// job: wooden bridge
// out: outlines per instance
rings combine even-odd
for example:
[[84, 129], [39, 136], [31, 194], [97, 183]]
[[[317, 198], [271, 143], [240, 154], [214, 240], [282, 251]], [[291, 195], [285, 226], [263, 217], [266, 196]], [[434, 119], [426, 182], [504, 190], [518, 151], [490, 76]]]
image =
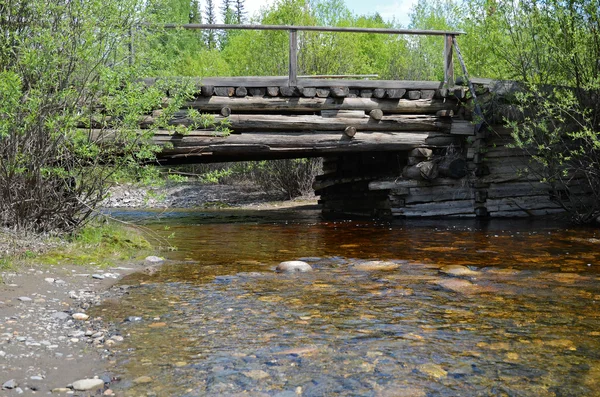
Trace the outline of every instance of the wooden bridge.
[[[232, 133], [226, 136], [213, 129], [192, 130], [187, 135], [178, 135], [166, 130], [156, 132], [155, 142], [165, 147], [159, 155], [160, 164], [167, 164], [324, 156], [343, 153], [395, 151], [407, 151], [417, 147], [444, 147], [455, 142], [456, 136], [474, 135], [474, 126], [460, 114], [460, 103], [465, 97], [465, 89], [454, 85], [453, 49], [459, 32], [392, 29], [319, 27], [309, 26], [227, 25], [166, 25], [167, 28], [202, 29], [236, 29], [281, 30], [289, 32], [289, 72], [287, 76], [265, 77], [230, 77], [222, 78], [206, 77], [198, 80], [197, 96], [169, 121], [174, 125], [193, 125], [186, 109], [195, 109], [202, 113], [214, 115], [217, 124], [226, 120]], [[372, 76], [298, 76], [298, 31], [353, 33], [429, 35], [439, 36], [445, 43], [445, 52], [439, 56], [444, 66], [444, 81], [374, 80]], [[150, 125], [161, 113], [160, 109], [146, 118], [145, 123]]]
[[[513, 83], [469, 78], [456, 39], [461, 32], [293, 26], [215, 25], [182, 25], [186, 29], [242, 29], [283, 30], [289, 32], [289, 71], [288, 76], [204, 78], [199, 82], [196, 95], [169, 122], [174, 125], [192, 125], [187, 108], [214, 115], [215, 122], [228, 121], [231, 134], [224, 134], [214, 129], [196, 129], [184, 135], [158, 130], [153, 140], [164, 147], [157, 157], [160, 164], [171, 164], [311, 157], [324, 157], [324, 170], [314, 183], [315, 192], [320, 195], [324, 212], [382, 216], [419, 217], [437, 216], [452, 217], [504, 217], [545, 215], [563, 211], [561, 207], [536, 174], [522, 172], [530, 160], [521, 151], [510, 147], [511, 131], [501, 122], [512, 105], [503, 102], [504, 94], [514, 89]], [[445, 72], [443, 81], [415, 81], [379, 80], [364, 76], [299, 76], [297, 64], [298, 48], [298, 31], [310, 31], [356, 33], [435, 35], [444, 41], [444, 53], [439, 55]], [[454, 81], [454, 54], [458, 59], [465, 77]], [[152, 123], [162, 112], [158, 110], [146, 118], [145, 123]], [[487, 103], [483, 113], [480, 103]]]

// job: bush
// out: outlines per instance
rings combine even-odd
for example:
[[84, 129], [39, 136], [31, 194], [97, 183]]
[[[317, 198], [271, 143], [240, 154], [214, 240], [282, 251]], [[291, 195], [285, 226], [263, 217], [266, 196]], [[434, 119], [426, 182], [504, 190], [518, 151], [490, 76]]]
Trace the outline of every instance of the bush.
[[69, 232], [78, 228], [90, 219], [95, 207], [106, 194], [112, 174], [153, 158], [155, 148], [148, 143], [153, 130], [138, 131], [139, 117], [159, 105], [164, 94], [159, 87], [148, 88], [134, 82], [141, 72], [129, 65], [127, 45], [136, 7], [135, 0], [76, 1], [62, 0], [34, 1], [24, 0], [0, 1], [0, 226], [43, 232], [48, 231]]
[[253, 173], [253, 179], [267, 192], [274, 191], [278, 191], [286, 194], [289, 199], [306, 195], [312, 193], [312, 185], [316, 176], [322, 171], [322, 158], [310, 158], [308, 159], [287, 159], [281, 160], [265, 161], [258, 163]]

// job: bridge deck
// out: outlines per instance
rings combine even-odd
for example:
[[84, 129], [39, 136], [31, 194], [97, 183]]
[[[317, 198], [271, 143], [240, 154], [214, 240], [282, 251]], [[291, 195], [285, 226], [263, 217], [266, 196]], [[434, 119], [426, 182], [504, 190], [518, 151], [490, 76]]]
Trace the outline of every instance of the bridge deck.
[[[174, 126], [191, 126], [192, 130], [185, 134], [177, 134], [167, 130], [157, 130], [153, 140], [164, 148], [158, 157], [161, 163], [168, 164], [325, 156], [338, 153], [364, 152], [403, 151], [419, 147], [443, 147], [456, 143], [460, 135], [473, 134], [473, 127], [461, 118], [453, 117], [459, 110], [464, 91], [460, 88], [450, 90], [443, 88], [441, 82], [419, 81], [324, 79], [299, 78], [297, 86], [288, 86], [288, 77], [210, 77], [197, 80], [197, 94], [168, 122]], [[224, 134], [217, 128], [198, 128], [188, 109], [194, 109], [204, 114], [211, 114], [216, 124], [226, 122], [231, 134]], [[160, 109], [143, 119], [142, 129], [151, 125], [163, 114]], [[152, 84], [155, 80], [147, 80], [146, 84]]]

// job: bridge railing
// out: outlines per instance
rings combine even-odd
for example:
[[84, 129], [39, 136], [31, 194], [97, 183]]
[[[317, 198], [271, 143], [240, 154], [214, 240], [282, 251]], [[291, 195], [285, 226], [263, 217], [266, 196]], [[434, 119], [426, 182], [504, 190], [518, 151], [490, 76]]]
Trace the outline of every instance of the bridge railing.
[[[450, 87], [454, 85], [453, 49], [456, 45], [456, 37], [465, 33], [457, 31], [423, 30], [405, 29], [372, 28], [342, 27], [303, 26], [285, 25], [255, 25], [205, 24], [163, 24], [161, 25], [149, 24], [145, 26], [152, 26], [167, 29], [206, 30], [258, 30], [287, 31], [289, 35], [289, 61], [288, 84], [291, 87], [297, 86], [299, 78], [298, 73], [298, 31], [346, 33], [366, 33], [375, 34], [398, 35], [442, 36], [444, 41], [443, 61], [444, 73], [444, 87]], [[133, 62], [134, 53], [133, 34], [131, 30], [130, 53], [130, 61]]]

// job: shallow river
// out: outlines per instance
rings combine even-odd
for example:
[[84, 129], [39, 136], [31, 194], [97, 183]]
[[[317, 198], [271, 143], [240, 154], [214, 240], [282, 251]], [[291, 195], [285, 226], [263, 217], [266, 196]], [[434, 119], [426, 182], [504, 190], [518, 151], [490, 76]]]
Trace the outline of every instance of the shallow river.
[[[167, 255], [172, 261], [154, 274], [135, 274], [123, 280], [124, 299], [97, 308], [105, 318], [117, 322], [126, 340], [116, 350], [114, 372], [124, 380], [114, 386], [132, 396], [298, 396], [600, 396], [600, 233], [592, 229], [569, 229], [561, 225], [541, 222], [507, 221], [489, 223], [433, 221], [411, 221], [388, 223], [365, 221], [325, 221], [314, 211], [288, 210], [262, 212], [221, 210], [212, 212], [175, 212], [147, 225], [161, 236], [175, 235], [169, 241], [179, 249]], [[300, 259], [310, 262], [314, 272], [282, 275], [273, 271], [280, 261]], [[457, 277], [445, 273], [449, 265], [463, 265], [467, 274]], [[367, 261], [387, 261], [388, 270], [371, 270]], [[124, 212], [121, 216], [139, 219], [149, 214]], [[143, 375], [153, 380], [138, 384], [128, 381]]]

